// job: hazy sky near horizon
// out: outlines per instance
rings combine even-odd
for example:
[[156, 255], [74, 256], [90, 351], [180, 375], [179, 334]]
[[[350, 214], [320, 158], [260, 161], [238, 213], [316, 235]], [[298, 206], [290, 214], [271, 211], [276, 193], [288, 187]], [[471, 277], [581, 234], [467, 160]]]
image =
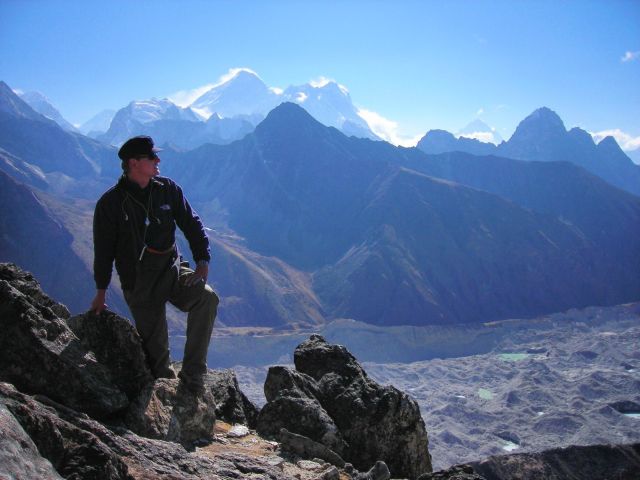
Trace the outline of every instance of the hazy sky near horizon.
[[623, 148], [640, 147], [640, 0], [524, 1], [355, 1], [238, 0], [234, 1], [124, 1], [0, 0], [0, 78], [15, 89], [42, 91], [70, 122], [80, 124], [105, 108], [119, 109], [133, 100], [168, 97], [176, 92], [215, 83], [232, 68], [245, 67], [254, 70], [268, 86], [284, 88], [325, 77], [346, 86], [355, 105], [378, 115], [382, 125], [399, 138], [413, 138], [435, 127], [455, 132], [478, 117], [507, 139], [520, 121], [538, 107], [546, 106], [559, 113], [567, 128], [578, 126], [592, 132], [615, 131]]

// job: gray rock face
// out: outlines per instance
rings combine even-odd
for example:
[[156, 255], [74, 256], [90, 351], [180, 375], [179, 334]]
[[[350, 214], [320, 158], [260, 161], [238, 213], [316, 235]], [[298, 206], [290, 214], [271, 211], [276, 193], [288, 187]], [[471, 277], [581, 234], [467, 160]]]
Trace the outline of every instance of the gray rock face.
[[0, 380], [12, 383], [22, 391], [41, 393], [61, 403], [98, 418], [113, 414], [126, 408], [128, 404], [127, 396], [112, 382], [110, 372], [97, 361], [93, 353], [85, 348], [59, 315], [68, 316], [66, 308], [52, 301], [40, 290], [37, 282], [23, 274], [12, 275], [12, 265], [2, 264], [0, 268], [0, 278], [10, 277], [10, 281], [0, 279], [0, 327], [3, 333], [0, 337]]
[[[99, 425], [84, 415], [66, 408], [43, 397], [40, 398], [45, 404], [39, 402], [16, 391], [14, 387], [3, 382], [0, 386], [0, 400], [17, 420], [33, 441], [41, 455], [50, 461], [57, 472], [65, 478], [80, 479], [84, 478], [107, 479], [132, 479], [127, 473], [127, 465], [99, 439], [91, 432], [77, 426], [75, 422]], [[100, 430], [107, 430], [101, 425]]]
[[[312, 335], [310, 339], [299, 345], [294, 356], [297, 373], [282, 367], [271, 368], [265, 384], [265, 392], [268, 402], [263, 408], [258, 419], [258, 431], [273, 436], [276, 429], [283, 428], [321, 443], [338, 453], [360, 470], [368, 470], [380, 459], [387, 463], [392, 476], [414, 478], [432, 470], [426, 429], [416, 402], [395, 388], [381, 386], [369, 378], [353, 356], [342, 346], [328, 344], [320, 335]], [[330, 438], [326, 435], [335, 429], [335, 433]], [[335, 439], [345, 441], [337, 445]]]
[[66, 306], [55, 301], [42, 291], [39, 284], [32, 274], [22, 270], [14, 264], [8, 263], [2, 263], [0, 266], [0, 280], [5, 280], [20, 292], [29, 297], [32, 303], [37, 306], [50, 309], [54, 314], [60, 318], [65, 319], [69, 318], [70, 314]]
[[58, 480], [62, 479], [54, 469], [50, 462], [41, 456], [36, 446], [22, 427], [4, 405], [0, 403], [0, 478], [35, 478], [43, 480]]

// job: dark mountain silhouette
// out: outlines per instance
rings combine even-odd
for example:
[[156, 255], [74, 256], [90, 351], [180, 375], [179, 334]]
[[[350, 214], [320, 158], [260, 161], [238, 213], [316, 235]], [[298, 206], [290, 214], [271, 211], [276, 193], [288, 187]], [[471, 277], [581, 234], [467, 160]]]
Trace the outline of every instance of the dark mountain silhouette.
[[417, 143], [417, 148], [429, 154], [435, 154], [455, 152], [463, 152], [475, 155], [497, 155], [518, 160], [539, 161], [568, 161], [584, 168], [614, 185], [636, 195], [640, 195], [640, 166], [636, 165], [621, 149], [613, 137], [606, 137], [597, 146], [589, 133], [577, 127], [567, 131], [561, 118], [549, 108], [544, 107], [535, 111], [521, 122], [510, 139], [497, 146], [462, 137], [457, 138], [447, 131], [441, 130], [431, 130]]
[[[461, 154], [430, 157], [415, 149], [396, 148], [384, 143], [346, 137], [336, 130], [322, 126], [296, 105], [284, 104], [272, 111], [251, 136], [227, 146], [205, 146], [188, 154], [172, 154], [165, 167], [193, 192], [198, 201], [216, 201], [229, 226], [246, 240], [247, 246], [265, 256], [277, 256], [298, 269], [314, 272], [314, 287], [330, 316], [348, 316], [378, 324], [459, 322], [532, 315], [596, 303], [608, 304], [631, 300], [640, 296], [640, 285], [630, 265], [637, 265], [640, 254], [634, 235], [640, 216], [640, 199], [622, 192], [576, 166], [560, 162], [544, 164]], [[508, 174], [500, 174], [505, 167], [522, 184], [531, 175], [527, 189], [510, 188]], [[476, 176], [473, 161], [488, 173]], [[547, 198], [554, 182], [563, 188]], [[454, 184], [426, 176], [418, 172], [459, 182]], [[610, 236], [627, 244], [616, 249]], [[591, 211], [580, 208], [592, 204], [598, 207]]]
[[444, 130], [430, 130], [418, 143], [415, 147], [429, 154], [438, 154], [448, 152], [460, 151], [477, 155], [487, 155], [495, 153], [497, 147], [494, 144], [482, 142], [476, 139], [461, 137], [456, 138], [453, 134]]
[[636, 165], [622, 151], [612, 137], [608, 137], [596, 145], [589, 133], [577, 127], [567, 131], [560, 117], [550, 109], [544, 107], [535, 111], [521, 122], [510, 139], [496, 148], [498, 155], [521, 160], [558, 161], [569, 161], [585, 168], [610, 183], [637, 195], [640, 195], [640, 166]]

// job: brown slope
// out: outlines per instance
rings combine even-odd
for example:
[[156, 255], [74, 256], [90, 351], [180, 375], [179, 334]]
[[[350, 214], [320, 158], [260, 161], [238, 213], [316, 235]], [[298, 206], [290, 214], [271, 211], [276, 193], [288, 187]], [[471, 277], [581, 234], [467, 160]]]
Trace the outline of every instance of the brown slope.
[[317, 272], [314, 278], [314, 286], [333, 317], [348, 317], [379, 325], [477, 322], [514, 316], [523, 317], [606, 301], [602, 294], [607, 279], [586, 270], [604, 263], [591, 243], [579, 230], [552, 217], [530, 211], [500, 197], [449, 182], [431, 178], [408, 169], [397, 169], [393, 175], [385, 177], [370, 190], [372, 201], [356, 220], [356, 228], [364, 233], [362, 241], [346, 253], [340, 261]]

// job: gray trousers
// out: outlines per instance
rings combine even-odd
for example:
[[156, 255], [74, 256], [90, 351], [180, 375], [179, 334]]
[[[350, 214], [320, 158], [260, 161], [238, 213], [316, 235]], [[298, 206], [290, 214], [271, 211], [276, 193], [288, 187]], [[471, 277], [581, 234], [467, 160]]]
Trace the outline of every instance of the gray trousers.
[[180, 262], [176, 252], [164, 255], [159, 255], [146, 252], [137, 267], [135, 289], [123, 291], [140, 336], [150, 369], [156, 378], [172, 376], [169, 369], [170, 361], [166, 308], [167, 301], [183, 312], [188, 312], [186, 340], [181, 376], [194, 377], [203, 375], [207, 369], [206, 358], [217, 310], [219, 299], [210, 286], [202, 282], [192, 286], [185, 286], [185, 280], [194, 274], [186, 262]]

